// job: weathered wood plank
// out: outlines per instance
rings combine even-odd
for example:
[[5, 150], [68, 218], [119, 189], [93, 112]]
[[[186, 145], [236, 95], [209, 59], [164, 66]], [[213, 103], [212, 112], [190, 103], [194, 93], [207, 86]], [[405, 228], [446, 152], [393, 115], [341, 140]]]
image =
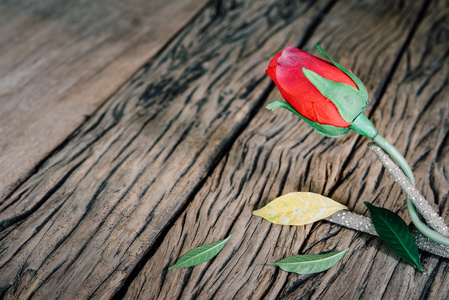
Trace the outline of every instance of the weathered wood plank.
[[0, 1], [0, 171], [0, 201], [35, 171], [34, 168], [55, 148], [59, 145], [135, 72], [154, 55], [206, 4], [207, 0], [167, 0], [145, 1], [140, 0], [124, 3], [117, 1], [70, 1], [52, 0], [48, 1]]
[[[444, 298], [446, 292], [439, 287], [447, 285], [447, 278], [441, 274], [447, 269], [447, 261], [422, 253], [423, 266], [432, 276], [422, 275], [403, 262], [376, 238], [324, 222], [302, 227], [276, 226], [251, 215], [251, 211], [260, 207], [281, 194], [300, 190], [324, 194], [344, 203], [359, 213], [367, 213], [362, 201], [368, 201], [400, 212], [405, 217], [405, 200], [399, 189], [366, 146], [366, 139], [353, 134], [337, 139], [322, 138], [287, 111], [268, 112], [262, 109], [254, 118], [169, 232], [163, 242], [131, 285], [126, 296], [130, 299], [138, 298], [227, 299], [259, 299], [263, 297], [270, 299], [381, 299], [415, 299], [428, 295]], [[433, 6], [409, 46], [409, 39], [420, 22], [420, 13], [425, 11], [424, 2], [399, 4], [353, 1], [340, 1], [325, 17], [305, 48], [310, 50], [316, 42], [320, 42], [326, 50], [349, 67], [366, 82], [371, 97], [375, 99], [368, 109], [380, 132], [402, 150], [413, 166], [420, 187], [426, 194], [430, 192], [447, 218], [447, 159], [449, 110], [447, 81], [449, 77], [447, 52], [449, 40], [446, 27], [447, 12], [441, 4]], [[265, 263], [300, 253], [310, 254], [340, 250], [350, 246], [350, 251], [337, 266], [326, 272], [315, 275], [301, 275], [288, 274]], [[167, 271], [168, 267], [191, 248], [226, 237], [232, 231], [234, 235], [216, 259], [192, 268]], [[269, 97], [269, 102], [280, 97], [275, 91]], [[436, 274], [442, 277], [435, 281]]]
[[[399, 124], [394, 127], [386, 125], [383, 130], [398, 144], [413, 168], [417, 181], [417, 185], [426, 197], [449, 223], [449, 178], [447, 172], [449, 168], [449, 56], [449, 10], [446, 3], [442, 1], [436, 1], [431, 5], [425, 18], [416, 33], [399, 66], [398, 71], [385, 95], [385, 105], [374, 113], [374, 118], [378, 120], [387, 120], [387, 124]], [[390, 277], [387, 285], [382, 295], [384, 299], [447, 299], [449, 295], [448, 287], [449, 279], [445, 274], [449, 266], [449, 260], [423, 253], [422, 258], [425, 263], [428, 275], [424, 276], [407, 267], [404, 263], [399, 264]], [[402, 202], [403, 196], [398, 199], [396, 206]], [[374, 281], [374, 277], [369, 279], [368, 283]], [[388, 204], [394, 204], [390, 200]]]
[[[383, 104], [375, 112], [373, 117], [379, 124], [379, 130], [403, 152], [413, 168], [419, 186], [431, 203], [435, 203], [443, 217], [448, 220], [447, 198], [448, 190], [448, 180], [444, 173], [448, 166], [448, 160], [441, 159], [447, 156], [448, 139], [448, 122], [449, 105], [447, 98], [449, 91], [444, 85], [449, 78], [449, 62], [446, 54], [449, 41], [446, 28], [449, 12], [441, 2], [431, 7], [405, 54], [391, 83], [383, 98]], [[397, 263], [396, 258], [385, 246], [381, 245], [380, 250], [363, 280], [363, 288], [362, 298], [409, 299], [424, 299], [430, 296], [431, 290], [434, 296], [429, 299], [440, 299], [447, 298], [447, 279], [442, 276], [436, 280], [434, 275], [447, 268], [447, 261], [425, 253], [421, 255], [428, 276], [424, 276], [403, 262]], [[396, 211], [400, 210], [406, 219], [404, 196], [393, 191], [398, 187], [394, 187], [383, 205]], [[345, 296], [357, 295], [355, 285]], [[388, 189], [389, 185], [384, 183], [388, 176], [378, 184]], [[334, 289], [329, 289], [329, 295], [337, 289], [337, 283]], [[347, 263], [354, 264], [354, 260]]]
[[195, 193], [206, 174], [212, 170], [264, 100], [264, 92], [271, 84], [264, 74], [266, 63], [274, 51], [280, 51], [285, 41], [296, 42], [299, 31], [307, 39], [311, 25], [315, 26], [329, 5], [328, 1], [310, 2], [271, 1], [218, 1], [205, 10], [155, 59], [136, 74], [54, 153], [42, 165], [39, 170], [18, 188], [0, 207], [1, 228], [5, 230], [0, 248], [0, 294], [5, 298], [106, 298], [114, 295], [135, 267], [152, 248], [166, 229], [174, 220]]

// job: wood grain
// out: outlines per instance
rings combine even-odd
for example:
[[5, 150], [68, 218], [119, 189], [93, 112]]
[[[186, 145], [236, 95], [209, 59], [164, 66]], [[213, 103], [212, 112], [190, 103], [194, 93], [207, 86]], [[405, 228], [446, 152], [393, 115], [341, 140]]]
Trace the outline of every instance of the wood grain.
[[[418, 187], [448, 223], [449, 219], [449, 178], [447, 172], [449, 168], [449, 89], [447, 85], [449, 81], [449, 10], [446, 3], [441, 1], [433, 3], [429, 8], [427, 15], [418, 29], [398, 68], [397, 72], [385, 94], [385, 99], [394, 99], [375, 112], [374, 117], [379, 120], [388, 119], [387, 124], [399, 124], [393, 127], [386, 125], [383, 130], [402, 150], [413, 169], [416, 178]], [[403, 262], [394, 270], [382, 295], [386, 299], [444, 299], [449, 297], [448, 288], [449, 278], [443, 273], [449, 268], [449, 260], [423, 253], [421, 257], [425, 263], [428, 276], [421, 276], [417, 273], [406, 270], [407, 266]], [[402, 195], [397, 202], [404, 199]]]
[[271, 84], [264, 74], [267, 60], [287, 42], [295, 42], [300, 35], [306, 38], [330, 5], [327, 1], [313, 2], [281, 2], [275, 0], [255, 2], [220, 1], [213, 3], [178, 35], [156, 58], [146, 65], [115, 93], [105, 104], [42, 163], [33, 175], [18, 187], [16, 191], [1, 204], [0, 294], [4, 299], [53, 298], [109, 298], [116, 294], [136, 268], [159, 243], [161, 238], [196, 193], [207, 174], [212, 171], [265, 99], [266, 91]]
[[[162, 299], [169, 298], [192, 299], [396, 299], [447, 298], [447, 261], [422, 252], [422, 262], [429, 275], [422, 275], [409, 265], [403, 262], [376, 238], [324, 222], [302, 227], [277, 226], [251, 215], [251, 211], [258, 209], [279, 195], [298, 190], [324, 194], [347, 205], [350, 209], [362, 214], [366, 213], [363, 200], [398, 211], [406, 219], [405, 197], [366, 146], [366, 139], [352, 133], [342, 138], [332, 139], [320, 137], [288, 111], [270, 112], [262, 109], [252, 120], [173, 226], [157, 250], [130, 286], [126, 295], [127, 299]], [[338, 61], [349, 67], [366, 82], [372, 101], [367, 111], [380, 132], [403, 152], [415, 171], [419, 188], [439, 207], [443, 216], [448, 218], [447, 199], [448, 139], [449, 112], [447, 83], [449, 66], [447, 24], [448, 12], [443, 3], [435, 3], [428, 7], [426, 2], [400, 3], [360, 2], [339, 1], [326, 15], [303, 48], [310, 50], [317, 41]], [[288, 274], [265, 264], [291, 255], [324, 253], [343, 249], [350, 246], [350, 251], [338, 265], [326, 272], [314, 275]], [[220, 254], [209, 262], [190, 268], [167, 271], [168, 267], [189, 250], [200, 245], [226, 237], [231, 231], [234, 235]], [[275, 90], [268, 98], [268, 102], [281, 97]]]
[[37, 1], [20, 1], [0, 1], [0, 170], [0, 202], [13, 191], [18, 185], [35, 172], [41, 162], [79, 126], [136, 71], [153, 56], [206, 4], [207, 0], [163, 0], [150, 1], [136, 0], [124, 2], [118, 1], [63, 1], [59, 0]]

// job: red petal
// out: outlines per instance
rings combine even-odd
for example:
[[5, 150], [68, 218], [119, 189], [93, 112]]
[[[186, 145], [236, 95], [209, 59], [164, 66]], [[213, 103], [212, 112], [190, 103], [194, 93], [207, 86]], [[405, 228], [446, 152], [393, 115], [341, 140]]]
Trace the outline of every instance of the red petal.
[[282, 54], [282, 52], [281, 52], [277, 54], [276, 54], [272, 60], [270, 62], [268, 68], [275, 68], [277, 65], [277, 60]]
[[325, 98], [325, 101], [315, 102], [313, 104], [313, 108], [316, 114], [318, 123], [332, 125], [338, 127], [343, 127], [345, 128], [351, 125], [351, 124], [347, 122], [342, 118], [337, 109], [335, 105], [329, 100]]
[[[302, 73], [302, 68], [308, 69], [330, 80], [344, 83], [352, 86], [356, 88], [358, 87], [355, 84], [347, 75], [327, 61], [317, 57], [309, 54], [299, 49], [292, 47], [287, 47], [282, 53], [280, 57], [277, 60], [277, 70], [283, 69], [281, 70], [292, 69], [298, 71], [305, 77]], [[289, 90], [285, 86], [284, 89]]]

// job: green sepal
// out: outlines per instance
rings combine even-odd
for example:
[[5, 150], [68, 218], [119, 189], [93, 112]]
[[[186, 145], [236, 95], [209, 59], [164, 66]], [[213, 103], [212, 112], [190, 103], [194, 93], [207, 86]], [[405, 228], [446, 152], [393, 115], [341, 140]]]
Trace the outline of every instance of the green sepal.
[[362, 135], [371, 139], [374, 139], [378, 134], [377, 130], [376, 129], [369, 119], [362, 112], [353, 122], [349, 127], [351, 129], [357, 133]]
[[364, 97], [365, 105], [365, 106], [369, 103], [368, 93], [364, 85], [361, 80], [357, 77], [350, 71], [346, 69], [339, 64], [337, 63], [331, 58], [328, 55], [321, 47], [318, 43], [316, 46], [317, 50], [337, 68], [343, 72], [352, 79]]
[[287, 102], [280, 100], [275, 100], [275, 101], [267, 105], [266, 108], [273, 111], [279, 108], [283, 108], [288, 110], [304, 120], [312, 127], [313, 127], [315, 131], [321, 135], [328, 137], [338, 137], [349, 133], [350, 129], [349, 127], [345, 128], [329, 125], [325, 125], [314, 122], [306, 118], [301, 115], [291, 106]]
[[318, 89], [321, 94], [335, 104], [341, 117], [347, 122], [351, 123], [365, 110], [366, 104], [363, 94], [357, 89], [344, 83], [334, 81], [327, 79], [312, 71], [304, 68], [302, 70], [307, 79]]

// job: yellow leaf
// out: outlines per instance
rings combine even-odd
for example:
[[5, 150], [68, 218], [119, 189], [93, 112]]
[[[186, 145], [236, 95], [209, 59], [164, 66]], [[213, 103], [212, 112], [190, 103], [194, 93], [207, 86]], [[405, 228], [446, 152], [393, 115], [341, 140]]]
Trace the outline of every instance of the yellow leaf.
[[340, 210], [347, 209], [347, 207], [331, 199], [318, 194], [306, 192], [294, 192], [278, 197], [259, 210], [253, 211], [253, 215], [262, 217], [275, 224], [288, 225], [305, 225], [323, 219]]

